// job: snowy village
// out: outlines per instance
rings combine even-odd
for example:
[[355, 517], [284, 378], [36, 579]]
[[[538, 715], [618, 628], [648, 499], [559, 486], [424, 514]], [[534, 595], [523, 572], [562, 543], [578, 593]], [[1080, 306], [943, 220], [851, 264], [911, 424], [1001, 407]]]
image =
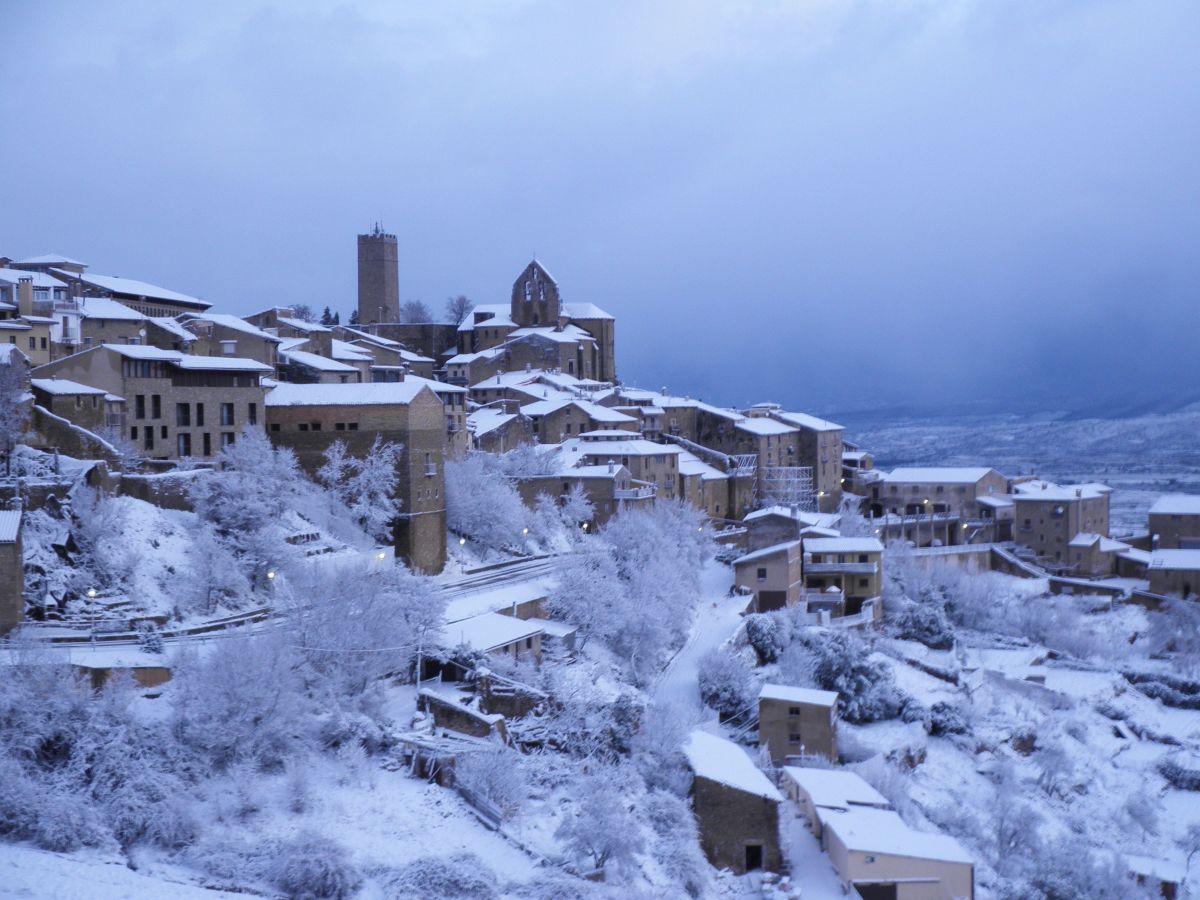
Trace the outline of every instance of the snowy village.
[[1200, 589], [1200, 496], [1162, 495], [1129, 533], [1112, 533], [1109, 487], [966, 466], [874, 467], [872, 452], [835, 422], [766, 401], [741, 410], [620, 382], [615, 318], [532, 261], [519, 271], [506, 304], [452, 299], [442, 315], [399, 299], [397, 238], [376, 227], [358, 236], [358, 303], [348, 316], [291, 305], [237, 317], [206, 301], [55, 254], [0, 261], [0, 424], [4, 425], [0, 526], [4, 681], [0, 872], [15, 885], [71, 877], [49, 859], [69, 860], [115, 896], [518, 897], [748, 896], [770, 898], [1181, 897], [1200, 835], [1196, 589]]
[[0, 851], [2, 900], [1200, 900], [1200, 4], [1195, 0], [603, 0], [285, 0], [0, 0]]

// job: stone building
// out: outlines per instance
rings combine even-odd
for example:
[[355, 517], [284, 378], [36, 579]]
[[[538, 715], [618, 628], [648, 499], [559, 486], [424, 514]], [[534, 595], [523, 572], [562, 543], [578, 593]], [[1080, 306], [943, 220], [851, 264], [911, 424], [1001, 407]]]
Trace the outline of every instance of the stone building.
[[239, 317], [230, 314], [208, 313], [197, 313], [180, 317], [180, 323], [197, 338], [190, 351], [196, 354], [218, 357], [226, 356], [253, 359], [273, 369], [278, 366], [278, 348], [282, 342], [281, 338], [262, 329]]
[[342, 441], [351, 455], [361, 456], [368, 452], [376, 436], [402, 446], [397, 496], [402, 510], [393, 530], [397, 555], [415, 570], [433, 574], [443, 569], [446, 555], [445, 483], [444, 468], [447, 451], [445, 416], [442, 401], [425, 380], [412, 378], [401, 382], [357, 384], [279, 384], [272, 388], [265, 400], [267, 431], [272, 443], [293, 448], [301, 465], [311, 474], [323, 464], [324, 451], [335, 441]]
[[102, 389], [88, 386], [68, 379], [48, 378], [35, 378], [30, 381], [35, 404], [53, 414], [95, 434], [103, 434], [108, 428], [122, 434], [125, 424], [125, 400]]
[[184, 457], [207, 458], [217, 454], [223, 446], [234, 443], [238, 434], [246, 427], [262, 428], [265, 388], [260, 385], [261, 377], [273, 373], [267, 365], [254, 360], [235, 357], [213, 357], [184, 354], [144, 345], [110, 345], [106, 343], [34, 369], [35, 379], [64, 379], [95, 388], [125, 400], [125, 438], [147, 458], [176, 460]]
[[804, 555], [803, 559], [805, 591], [820, 594], [836, 588], [844, 600], [846, 614], [858, 613], [865, 600], [880, 596], [882, 589], [882, 561], [883, 545], [874, 537], [806, 537], [803, 541]]
[[1200, 594], [1200, 549], [1169, 549], [1152, 552], [1148, 570], [1150, 591], [1157, 594], [1187, 597]]
[[1109, 533], [1109, 495], [1112, 489], [1100, 484], [1059, 485], [1039, 480], [1014, 485], [1013, 497], [1015, 523], [1014, 539], [1018, 545], [1028, 548], [1047, 563], [1069, 565], [1069, 544], [1078, 534], [1087, 533], [1107, 537]]
[[586, 524], [590, 527], [603, 525], [622, 508], [647, 504], [654, 501], [656, 493], [652, 486], [636, 482], [626, 467], [611, 463], [604, 465], [585, 465], [567, 468], [555, 473], [519, 477], [515, 483], [524, 503], [532, 507], [540, 494], [548, 495], [560, 500], [577, 487], [581, 488], [593, 507], [593, 518]]
[[20, 509], [10, 510], [0, 510], [0, 633], [6, 633], [21, 623], [24, 616], [24, 576], [22, 534], [22, 513]]
[[1150, 508], [1148, 518], [1149, 533], [1156, 549], [1200, 549], [1200, 495], [1173, 494], [1159, 497]]
[[361, 324], [382, 323], [400, 323], [398, 280], [398, 252], [396, 235], [385, 233], [377, 223], [371, 233], [357, 235], [358, 259], [358, 320]]
[[521, 414], [530, 419], [533, 434], [538, 442], [546, 444], [557, 443], [586, 433], [602, 430], [615, 430], [629, 432], [631, 437], [640, 437], [637, 428], [637, 420], [610, 408], [582, 400], [553, 399], [533, 402], [520, 407]]
[[758, 743], [766, 746], [775, 765], [784, 765], [789, 757], [818, 756], [836, 762], [838, 757], [837, 744], [837, 693], [768, 683], [764, 683], [760, 691], [758, 701]]
[[731, 742], [697, 729], [692, 732], [683, 749], [693, 775], [692, 800], [700, 835], [701, 848], [714, 868], [727, 869], [738, 875], [760, 869], [777, 873], [781, 867], [779, 804], [784, 798], [741, 748]]
[[628, 469], [635, 483], [653, 486], [655, 494], [660, 498], [673, 499], [678, 498], [679, 484], [679, 470], [678, 461], [681, 451], [678, 447], [653, 443], [627, 431], [613, 430], [599, 430], [585, 433], [579, 437], [565, 440], [558, 445], [568, 466], [617, 464]]
[[733, 561], [735, 585], [749, 593], [753, 598], [752, 605], [755, 612], [767, 612], [795, 605], [800, 599], [803, 587], [801, 556], [801, 545], [799, 541], [791, 541], [751, 552]]

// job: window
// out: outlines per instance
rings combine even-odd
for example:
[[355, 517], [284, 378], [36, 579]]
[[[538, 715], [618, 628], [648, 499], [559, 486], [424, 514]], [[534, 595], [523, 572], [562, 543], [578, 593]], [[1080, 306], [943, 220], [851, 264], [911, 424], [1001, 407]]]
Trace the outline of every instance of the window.
[[176, 403], [176, 427], [190, 427], [190, 405], [187, 403]]
[[303, 432], [307, 432], [309, 429], [308, 423], [299, 423], [299, 431]]
[[168, 427], [164, 424], [160, 429], [162, 439], [166, 440], [168, 436]]
[[758, 581], [765, 581], [767, 577], [767, 569], [764, 567], [759, 567], [756, 572], [756, 576]]
[[319, 422], [315, 422], [311, 424], [311, 430], [315, 432], [316, 431], [322, 431], [322, 424]]
[[220, 403], [220, 426], [234, 426], [234, 403]]
[[221, 432], [221, 444], [222, 448], [233, 445], [235, 441], [235, 435], [230, 432]]
[[145, 395], [135, 395], [135, 418], [140, 419], [144, 419], [146, 416], [146, 410]]
[[154, 446], [154, 436], [153, 427], [148, 426], [143, 429], [143, 439], [144, 437], [143, 445], [145, 449], [152, 450]]
[[425, 476], [435, 476], [437, 472], [435, 464], [431, 453], [425, 453]]
[[229, 356], [234, 356], [236, 353], [236, 340], [223, 340], [219, 342], [222, 355]]
[[788, 739], [789, 744], [793, 744], [798, 745], [801, 743], [801, 735], [797, 732], [789, 732]]
[[138, 426], [132, 426], [130, 430], [130, 440], [136, 441], [138, 437]]
[[864, 588], [868, 586], [868, 579], [864, 577], [865, 578], [859, 578], [858, 585], [860, 588]]
[[206, 457], [211, 455], [211, 435], [206, 432], [202, 436], [202, 441], [203, 455]]
[[187, 433], [181, 433], [177, 435], [177, 456], [182, 457], [191, 457], [191, 436]]
[[793, 706], [788, 708], [788, 716], [800, 716], [801, 712], [800, 707]]
[[335, 423], [335, 431], [345, 431], [345, 423]]
[[151, 416], [154, 419], [162, 419], [162, 412], [161, 395], [152, 395], [151, 400], [151, 407], [152, 411]]
[[42, 350], [46, 350], [48, 345], [47, 344], [47, 338], [43, 337], [40, 340], [40, 345]]
[[205, 423], [204, 420], [204, 403], [196, 403], [195, 415], [196, 425], [199, 427], [203, 427]]
[[358, 423], [353, 422], [348, 424], [348, 431], [358, 431]]
[[248, 423], [251, 425], [257, 425], [257, 403], [248, 403]]
[[33, 350], [36, 349], [36, 338], [31, 335], [28, 339], [29, 349]]
[[277, 423], [272, 423], [270, 426], [270, 432], [280, 432], [280, 425]]

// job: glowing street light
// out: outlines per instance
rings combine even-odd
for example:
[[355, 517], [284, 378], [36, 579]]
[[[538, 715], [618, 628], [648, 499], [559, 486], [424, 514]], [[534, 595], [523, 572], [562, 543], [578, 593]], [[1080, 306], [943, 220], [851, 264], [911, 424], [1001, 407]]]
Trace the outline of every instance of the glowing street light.
[[97, 594], [96, 590], [93, 588], [89, 588], [87, 591], [87, 595], [89, 599], [94, 599]]
[[381, 561], [386, 559], [386, 552], [382, 550], [378, 552], [377, 557]]
[[268, 580], [274, 580], [276, 574], [273, 570], [266, 572], [266, 576]]
[[461, 546], [465, 545], [466, 541], [465, 537], [460, 537], [459, 542], [460, 546]]
[[524, 535], [528, 535], [529, 531], [528, 527], [526, 527], [522, 529], [522, 534]]

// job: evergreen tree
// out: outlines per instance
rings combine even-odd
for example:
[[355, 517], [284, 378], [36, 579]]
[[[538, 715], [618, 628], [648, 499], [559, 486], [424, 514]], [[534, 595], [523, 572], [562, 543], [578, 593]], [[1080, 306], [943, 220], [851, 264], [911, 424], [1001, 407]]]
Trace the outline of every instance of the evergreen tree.
[[328, 304], [324, 308], [319, 321], [322, 326], [329, 327], [334, 324], [334, 319]]
[[350, 314], [349, 321], [349, 326], [355, 326], [360, 324], [359, 314], [357, 310], [352, 310]]

